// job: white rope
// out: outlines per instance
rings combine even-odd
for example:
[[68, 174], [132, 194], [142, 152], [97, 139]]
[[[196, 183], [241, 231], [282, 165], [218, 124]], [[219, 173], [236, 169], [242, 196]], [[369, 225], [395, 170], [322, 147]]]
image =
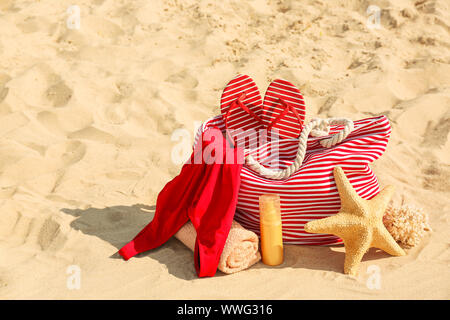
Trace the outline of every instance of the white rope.
[[308, 124], [304, 126], [300, 135], [299, 140], [297, 154], [294, 162], [288, 167], [282, 170], [278, 169], [270, 169], [265, 167], [250, 155], [245, 158], [245, 165], [263, 177], [276, 180], [280, 180], [288, 178], [299, 169], [303, 162], [306, 153], [307, 141], [309, 134], [313, 136], [324, 136], [329, 134], [330, 126], [333, 125], [344, 125], [343, 129], [329, 138], [321, 140], [320, 143], [323, 147], [329, 148], [344, 140], [354, 128], [354, 125], [352, 120], [345, 118], [334, 118], [322, 119], [316, 118], [311, 120]]

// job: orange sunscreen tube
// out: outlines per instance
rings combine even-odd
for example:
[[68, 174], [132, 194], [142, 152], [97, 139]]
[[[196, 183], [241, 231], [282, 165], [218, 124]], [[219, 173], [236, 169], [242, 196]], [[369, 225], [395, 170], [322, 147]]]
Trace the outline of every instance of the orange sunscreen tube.
[[283, 261], [283, 251], [282, 228], [280, 205], [280, 197], [276, 194], [264, 194], [259, 197], [260, 217], [261, 248], [262, 260], [264, 264], [273, 266], [281, 264]]

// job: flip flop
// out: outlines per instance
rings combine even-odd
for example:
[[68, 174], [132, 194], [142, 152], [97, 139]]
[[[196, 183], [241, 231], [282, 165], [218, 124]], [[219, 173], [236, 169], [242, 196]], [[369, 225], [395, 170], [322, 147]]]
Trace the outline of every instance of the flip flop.
[[253, 148], [257, 146], [259, 130], [265, 127], [262, 117], [263, 111], [261, 95], [258, 88], [253, 80], [248, 75], [238, 75], [228, 83], [223, 92], [221, 98], [221, 111], [227, 133], [227, 137], [233, 142], [238, 145], [247, 148]]
[[305, 118], [305, 106], [304, 99], [301, 93], [293, 84], [288, 81], [280, 79], [276, 79], [268, 87], [265, 94], [263, 106], [264, 111], [262, 117], [268, 131], [276, 129], [279, 137], [285, 139], [298, 138], [301, 132]]

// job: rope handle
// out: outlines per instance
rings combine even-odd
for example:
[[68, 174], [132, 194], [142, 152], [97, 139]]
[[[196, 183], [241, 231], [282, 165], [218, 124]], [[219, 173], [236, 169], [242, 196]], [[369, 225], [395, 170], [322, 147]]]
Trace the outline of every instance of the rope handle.
[[326, 119], [314, 118], [306, 125], [303, 128], [299, 138], [298, 148], [295, 160], [290, 166], [284, 169], [270, 169], [265, 167], [250, 155], [245, 158], [245, 165], [263, 177], [276, 180], [282, 180], [288, 178], [299, 169], [303, 162], [306, 153], [307, 141], [309, 134], [313, 136], [324, 136], [329, 134], [330, 125], [341, 125], [345, 126], [342, 130], [334, 134], [329, 138], [321, 140], [319, 143], [325, 148], [329, 148], [343, 141], [355, 127], [352, 120], [345, 118], [330, 118]]

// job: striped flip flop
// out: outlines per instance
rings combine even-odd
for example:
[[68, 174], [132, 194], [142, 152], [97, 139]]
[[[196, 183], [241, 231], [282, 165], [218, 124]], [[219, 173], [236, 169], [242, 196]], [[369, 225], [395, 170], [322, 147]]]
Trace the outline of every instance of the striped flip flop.
[[263, 106], [264, 111], [262, 117], [268, 131], [275, 129], [280, 138], [288, 139], [291, 138], [298, 138], [302, 130], [305, 117], [305, 105], [303, 97], [299, 90], [291, 83], [285, 80], [280, 79], [276, 79], [268, 87], [265, 94]]
[[263, 111], [261, 95], [258, 88], [253, 80], [248, 75], [238, 75], [228, 83], [223, 92], [221, 98], [221, 111], [227, 133], [227, 137], [236, 145], [247, 148], [253, 148], [257, 146], [259, 130], [265, 127], [262, 117]]

